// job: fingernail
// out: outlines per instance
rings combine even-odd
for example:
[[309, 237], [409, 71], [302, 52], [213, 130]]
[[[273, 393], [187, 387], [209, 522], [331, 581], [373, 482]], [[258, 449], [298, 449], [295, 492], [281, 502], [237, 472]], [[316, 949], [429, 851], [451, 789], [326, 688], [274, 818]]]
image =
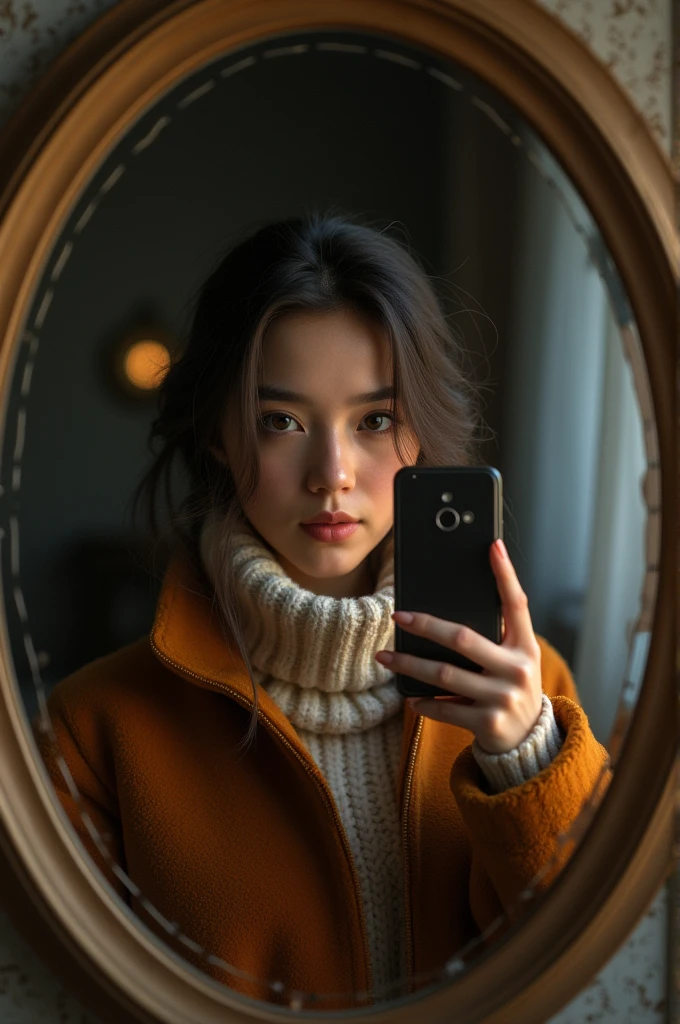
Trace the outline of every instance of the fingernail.
[[382, 663], [389, 664], [393, 659], [393, 654], [388, 651], [381, 651], [376, 654], [376, 658]]
[[395, 611], [392, 616], [396, 621], [404, 624], [408, 624], [412, 622], [414, 618], [414, 614], [410, 612], [406, 611]]
[[502, 539], [498, 538], [496, 542], [496, 547], [499, 554], [504, 559], [508, 557], [507, 549]]

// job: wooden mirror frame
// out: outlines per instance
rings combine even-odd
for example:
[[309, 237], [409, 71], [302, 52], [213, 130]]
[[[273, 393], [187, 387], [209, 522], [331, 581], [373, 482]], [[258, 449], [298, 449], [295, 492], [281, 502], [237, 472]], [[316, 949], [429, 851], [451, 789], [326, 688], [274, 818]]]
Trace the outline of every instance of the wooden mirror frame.
[[[445, 1021], [455, 1008], [457, 1022], [545, 1021], [586, 985], [632, 930], [673, 866], [673, 808], [676, 788], [674, 674], [674, 486], [675, 476], [674, 354], [678, 243], [673, 224], [673, 181], [670, 164], [639, 113], [601, 63], [557, 20], [530, 0], [193, 0], [122, 0], [74, 42], [36, 86], [0, 134], [0, 374], [3, 420], [21, 323], [61, 226], [87, 181], [120, 135], [177, 80], [228, 50], [284, 31], [345, 28], [385, 33], [453, 59], [493, 85], [514, 104], [555, 153], [589, 205], [616, 264], [637, 321], [648, 371], [659, 450], [662, 552], [652, 634], [644, 681], [611, 787], [584, 841], [550, 892], [527, 913], [526, 919], [457, 979], [432, 995], [378, 1012], [354, 1011], [354, 1021]], [[15, 925], [72, 992], [105, 1021], [218, 1022], [281, 1018], [280, 1009], [244, 1001], [166, 952], [117, 900], [88, 861], [57, 802], [38, 757], [15, 682], [4, 616], [0, 616], [0, 861], [3, 903]], [[287, 1020], [329, 1019], [308, 1011]]]

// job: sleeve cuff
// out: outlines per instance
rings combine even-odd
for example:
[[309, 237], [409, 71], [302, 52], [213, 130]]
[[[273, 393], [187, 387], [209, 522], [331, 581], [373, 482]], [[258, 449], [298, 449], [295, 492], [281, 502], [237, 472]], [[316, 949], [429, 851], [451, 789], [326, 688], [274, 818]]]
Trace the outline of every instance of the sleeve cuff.
[[557, 755], [563, 743], [563, 738], [555, 718], [552, 703], [549, 697], [543, 692], [541, 714], [530, 734], [515, 748], [501, 754], [490, 754], [482, 750], [476, 739], [472, 742], [472, 752], [477, 763], [483, 772], [494, 793], [499, 793], [505, 790], [522, 784], [548, 766]]

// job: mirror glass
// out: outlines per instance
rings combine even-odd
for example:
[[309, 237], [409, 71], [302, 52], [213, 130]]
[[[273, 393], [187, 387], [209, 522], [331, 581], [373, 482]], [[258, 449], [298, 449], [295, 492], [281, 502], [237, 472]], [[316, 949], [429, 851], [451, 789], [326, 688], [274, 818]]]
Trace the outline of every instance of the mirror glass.
[[[234, 696], [177, 671], [150, 649], [145, 664], [159, 700], [137, 703], [153, 764], [141, 799], [131, 793], [130, 736], [141, 727], [115, 715], [142, 678], [125, 660], [152, 628], [164, 573], [149, 570], [150, 541], [131, 519], [131, 495], [151, 456], [146, 445], [158, 394], [147, 375], [181, 350], [197, 291], [230, 247], [265, 223], [312, 211], [347, 213], [399, 240], [421, 261], [461, 348], [462, 370], [483, 397], [484, 432], [478, 459], [503, 474], [504, 533], [510, 557], [528, 598], [533, 629], [565, 660], [595, 743], [609, 748], [618, 723], [633, 710], [650, 639], [640, 600], [656, 558], [649, 548], [644, 481], [655, 428], [640, 417], [641, 351], [626, 294], [596, 224], [567, 175], [519, 112], [483, 81], [438, 56], [385, 36], [336, 31], [287, 34], [223, 55], [172, 89], [121, 136], [62, 225], [23, 325], [5, 421], [2, 570], [7, 627], [26, 714], [40, 738], [50, 734], [47, 698], [80, 668], [104, 657], [97, 679], [108, 692], [106, 707], [80, 689], [76, 708], [64, 697], [62, 751], [81, 804], [64, 781], [57, 789], [70, 816], [85, 807], [104, 847], [114, 853], [130, 910], [188, 965], [246, 996], [295, 1009], [331, 1010], [365, 1006], [367, 986], [378, 1000], [402, 1000], [430, 985], [449, 984], [531, 901], [535, 862], [529, 857], [522, 904], [515, 883], [502, 892], [513, 850], [484, 837], [473, 794], [461, 820], [451, 790], [437, 813], [463, 824], [444, 828], [441, 848], [428, 816], [428, 785], [444, 787], [453, 763], [437, 761], [427, 718], [418, 760], [399, 767], [415, 821], [398, 810], [401, 833], [371, 845], [383, 825], [377, 803], [359, 820], [353, 800], [380, 801], [389, 790], [387, 753], [372, 789], [359, 772], [351, 800], [336, 778], [336, 818], [303, 771], [284, 724], [274, 731], [261, 722], [257, 747], [237, 759], [233, 742], [247, 731], [249, 716]], [[205, 750], [216, 751], [222, 727], [227, 760], [201, 766], [195, 733], [209, 708]], [[190, 807], [184, 782], [196, 770], [213, 791], [195, 792]], [[481, 815], [488, 815], [492, 791], [480, 783]], [[372, 975], [364, 974], [359, 952], [362, 942], [370, 952]], [[527, 828], [522, 796], [508, 813]], [[242, 794], [256, 777], [260, 797], [250, 803]], [[358, 878], [361, 897], [348, 911], [347, 896]], [[167, 709], [183, 707], [185, 735]], [[536, 849], [544, 832], [533, 824]]]

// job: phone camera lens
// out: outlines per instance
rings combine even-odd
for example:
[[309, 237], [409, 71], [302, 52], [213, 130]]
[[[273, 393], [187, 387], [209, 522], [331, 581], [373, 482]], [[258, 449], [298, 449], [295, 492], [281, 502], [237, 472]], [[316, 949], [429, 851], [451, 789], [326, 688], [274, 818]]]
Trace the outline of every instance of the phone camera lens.
[[[450, 532], [458, 527], [460, 520], [460, 514], [454, 509], [447, 506], [439, 510], [436, 515], [436, 522], [438, 527], [445, 532]], [[453, 516], [453, 521], [450, 520]]]

